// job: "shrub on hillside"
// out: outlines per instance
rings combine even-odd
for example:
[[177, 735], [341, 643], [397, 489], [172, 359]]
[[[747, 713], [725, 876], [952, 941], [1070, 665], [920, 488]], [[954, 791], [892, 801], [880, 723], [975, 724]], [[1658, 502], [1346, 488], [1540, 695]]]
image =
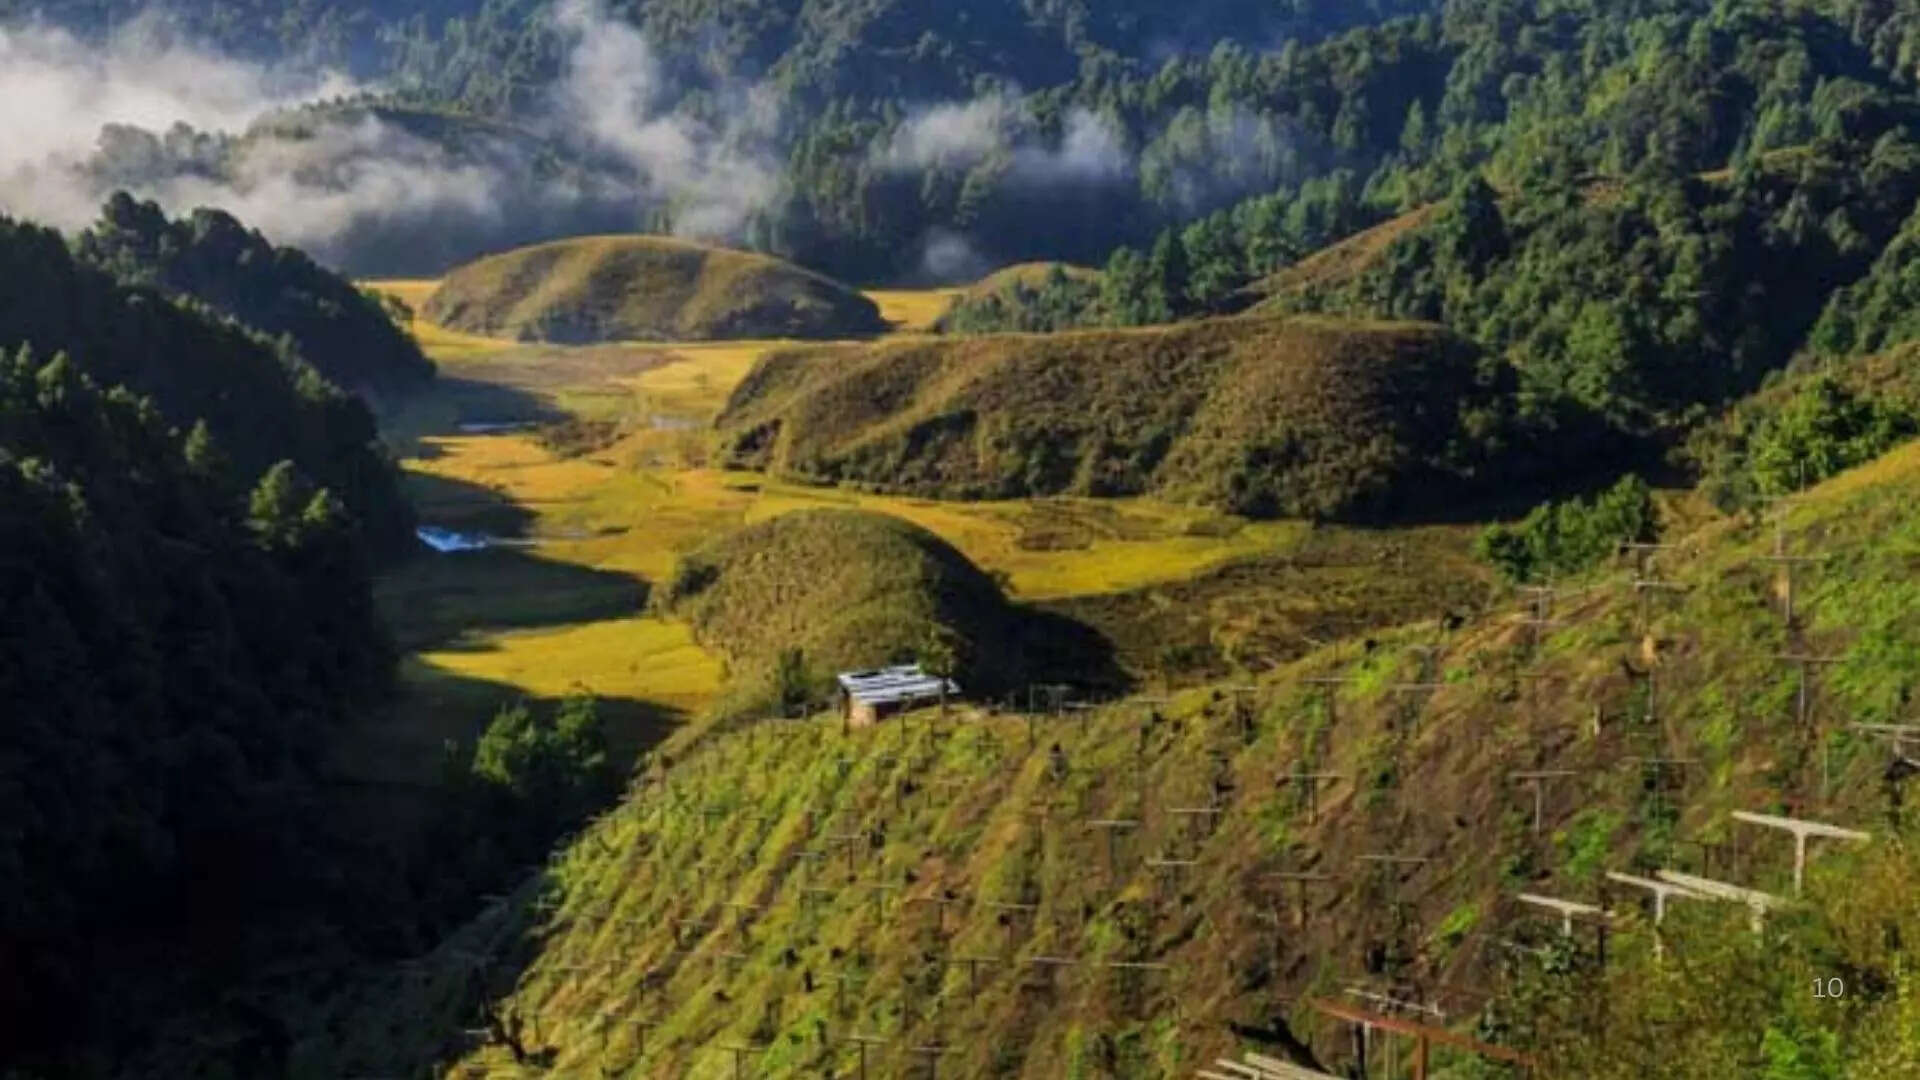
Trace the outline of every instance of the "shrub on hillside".
[[1650, 539], [1656, 529], [1656, 515], [1647, 483], [1631, 474], [1590, 501], [1578, 498], [1538, 505], [1518, 526], [1492, 525], [1477, 539], [1476, 552], [1510, 580], [1520, 584], [1553, 574], [1573, 574], [1593, 566], [1624, 543]]
[[1920, 432], [1920, 417], [1903, 387], [1883, 391], [1856, 388], [1824, 374], [1805, 383], [1788, 396], [1763, 399], [1748, 409], [1736, 412], [1725, 424], [1697, 440], [1691, 452], [1703, 468], [1703, 489], [1723, 511], [1736, 511], [1798, 490], [1874, 459]]
[[[471, 768], [473, 777], [512, 806], [514, 818], [557, 826], [584, 814], [605, 800], [614, 783], [605, 730], [592, 696], [577, 695], [567, 698], [549, 714], [537, 713], [523, 701], [501, 709], [475, 746]], [[535, 829], [535, 834], [544, 835], [547, 829]]]

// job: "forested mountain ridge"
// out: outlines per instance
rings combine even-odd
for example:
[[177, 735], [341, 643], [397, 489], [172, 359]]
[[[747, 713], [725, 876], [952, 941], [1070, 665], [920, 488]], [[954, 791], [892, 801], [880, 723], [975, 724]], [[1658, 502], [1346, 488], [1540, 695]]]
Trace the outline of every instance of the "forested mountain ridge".
[[395, 468], [378, 440], [372, 415], [362, 401], [336, 387], [305, 362], [214, 312], [178, 303], [154, 289], [121, 283], [107, 272], [75, 257], [57, 232], [0, 218], [0, 279], [32, 286], [0, 290], [0, 349], [31, 346], [39, 356], [65, 352], [74, 367], [102, 387], [122, 387], [149, 398], [168, 423], [183, 431], [203, 423], [231, 460], [237, 483], [251, 484], [279, 461], [290, 460], [308, 482], [334, 492], [376, 552], [391, 552], [411, 542], [411, 514], [398, 489]]
[[154, 202], [136, 202], [122, 191], [103, 207], [101, 219], [75, 239], [78, 256], [133, 284], [153, 285], [170, 295], [191, 297], [269, 337], [289, 336], [303, 358], [330, 381], [350, 391], [403, 392], [432, 378], [433, 368], [411, 336], [387, 314], [380, 303], [294, 249], [276, 247], [223, 211], [205, 208], [171, 222]]
[[[1785, 10], [1761, 0], [1443, 2], [1148, 5], [1029, 0], [951, 5], [684, 0], [645, 4], [491, 0], [395, 8], [354, 54], [375, 97], [314, 107], [301, 130], [208, 144], [155, 132], [152, 146], [121, 131], [87, 167], [99, 183], [159, 189], [206, 168], [244, 199], [268, 150], [312, 161], [312, 176], [351, 188], [356, 170], [321, 163], [363, 160], [372, 145], [419, 174], [421, 198], [479, 168], [512, 214], [557, 235], [628, 228], [686, 232], [766, 251], [848, 280], [975, 276], [997, 264], [1038, 258], [1104, 264], [1118, 246], [1137, 246], [1141, 269], [1125, 266], [1107, 315], [1123, 322], [1231, 307], [1237, 288], [1387, 215], [1442, 198], [1480, 172], [1505, 192], [1551, 177], [1719, 170], [1740, 155], [1807, 143], [1820, 134], [1866, 143], [1913, 115], [1909, 74], [1920, 51], [1920, 15], [1908, 5], [1826, 0]], [[499, 227], [452, 205], [380, 207], [345, 198], [357, 216], [318, 246], [343, 265], [431, 250], [455, 260], [478, 252], [449, 234]], [[1138, 278], [1161, 231], [1181, 234], [1197, 277], [1171, 272], [1163, 308]], [[526, 133], [476, 155], [472, 124], [409, 125], [398, 117], [436, 114], [512, 122]], [[47, 11], [98, 28], [99, 5], [53, 5]], [[336, 8], [321, 4], [286, 16], [287, 28]], [[643, 131], [672, 134], [668, 144], [634, 137]], [[235, 25], [267, 20], [228, 9]], [[157, 149], [161, 175], [143, 173]]]
[[256, 964], [249, 931], [301, 919], [340, 901], [338, 871], [324, 869], [341, 844], [315, 810], [322, 750], [333, 731], [389, 690], [393, 657], [373, 610], [359, 529], [341, 501], [283, 461], [259, 475], [239, 470], [204, 424], [182, 434], [150, 402], [122, 389], [102, 390], [71, 357], [10, 346], [0, 355], [0, 678], [0, 819], [0, 1008], [0, 1062], [56, 1061], [76, 1043], [108, 1046], [164, 1015], [116, 1016], [115, 1004], [138, 996], [136, 970], [176, 987]]

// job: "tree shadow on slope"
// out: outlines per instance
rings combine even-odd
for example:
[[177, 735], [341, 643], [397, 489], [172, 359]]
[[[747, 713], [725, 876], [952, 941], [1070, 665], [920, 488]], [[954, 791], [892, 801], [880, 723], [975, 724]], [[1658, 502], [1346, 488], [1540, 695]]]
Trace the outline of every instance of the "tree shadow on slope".
[[[1121, 697], [1135, 688], [1134, 680], [1120, 662], [1120, 652], [1114, 640], [1101, 629], [1066, 612], [1035, 606], [1016, 606], [1010, 643], [1012, 654], [1020, 659], [1016, 669], [1026, 685], [1053, 684], [1069, 686], [1079, 695], [1094, 698]], [[996, 685], [991, 690], [1006, 693], [1024, 692], [1026, 686]]]
[[444, 536], [487, 546], [472, 550], [435, 551], [422, 544], [413, 556], [387, 571], [376, 584], [376, 596], [398, 645], [408, 651], [451, 645], [472, 631], [538, 628], [625, 617], [646, 610], [651, 585], [637, 576], [559, 561], [539, 554], [540, 538], [528, 536], [536, 519], [535, 509], [488, 487], [452, 478], [412, 474], [409, 483], [423, 528], [440, 529]]

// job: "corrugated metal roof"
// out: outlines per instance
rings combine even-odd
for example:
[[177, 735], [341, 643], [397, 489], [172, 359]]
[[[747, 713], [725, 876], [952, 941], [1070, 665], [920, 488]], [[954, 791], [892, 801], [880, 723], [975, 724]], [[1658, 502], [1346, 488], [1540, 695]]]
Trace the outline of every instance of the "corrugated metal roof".
[[961, 691], [957, 683], [927, 674], [919, 665], [904, 665], [840, 674], [837, 678], [838, 686], [855, 701], [867, 705], [895, 704], [908, 701], [938, 699], [944, 686], [947, 696], [955, 696]]

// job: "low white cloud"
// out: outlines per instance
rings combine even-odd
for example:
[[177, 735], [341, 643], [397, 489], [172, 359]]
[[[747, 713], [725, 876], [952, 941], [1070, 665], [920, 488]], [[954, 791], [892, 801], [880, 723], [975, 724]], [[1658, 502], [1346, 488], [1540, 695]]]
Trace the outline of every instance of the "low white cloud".
[[990, 162], [1004, 163], [1013, 183], [1036, 185], [1104, 183], [1125, 179], [1133, 169], [1122, 133], [1104, 117], [1087, 109], [1074, 109], [1067, 114], [1060, 137], [1050, 140], [1039, 134], [1021, 102], [1009, 93], [991, 93], [970, 101], [941, 103], [918, 109], [909, 114], [874, 155], [879, 165], [899, 172], [938, 168], [962, 172]]
[[718, 79], [716, 121], [703, 121], [676, 107], [675, 90], [655, 49], [635, 27], [608, 16], [598, 0], [562, 0], [555, 12], [556, 24], [569, 44], [564, 73], [554, 92], [560, 129], [617, 158], [649, 193], [669, 208], [677, 233], [708, 238], [736, 237], [750, 214], [768, 205], [778, 192], [780, 162], [769, 146], [779, 124], [772, 93], [759, 86]]
[[334, 72], [245, 62], [183, 40], [155, 13], [121, 26], [105, 42], [89, 42], [35, 20], [0, 27], [0, 211], [74, 230], [93, 221], [105, 196], [121, 187], [179, 214], [203, 205], [224, 208], [273, 238], [350, 268], [398, 257], [410, 269], [430, 269], [492, 247], [571, 231], [634, 227], [664, 209], [678, 233], [712, 239], [736, 239], [747, 219], [779, 194], [779, 158], [769, 150], [778, 119], [771, 94], [757, 86], [713, 80], [714, 123], [698, 120], [679, 107], [660, 58], [636, 29], [607, 15], [597, 0], [563, 0], [551, 13], [567, 52], [543, 114], [528, 121], [548, 141], [573, 148], [593, 164], [560, 172], [536, 167], [540, 140], [528, 133], [471, 131], [454, 144], [418, 134], [371, 108], [302, 109], [379, 90]]

